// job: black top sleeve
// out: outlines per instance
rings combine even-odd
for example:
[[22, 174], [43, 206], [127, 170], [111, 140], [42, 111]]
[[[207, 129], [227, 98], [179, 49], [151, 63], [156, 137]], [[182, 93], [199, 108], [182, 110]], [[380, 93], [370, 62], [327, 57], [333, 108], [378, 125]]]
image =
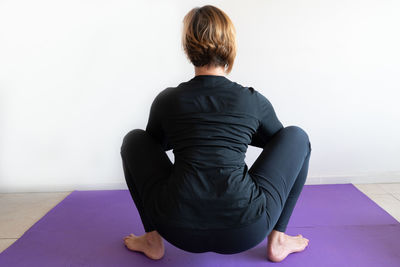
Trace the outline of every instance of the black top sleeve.
[[172, 149], [171, 145], [169, 144], [165, 134], [163, 130], [162, 123], [163, 108], [161, 98], [162, 93], [159, 93], [154, 100], [151, 106], [149, 116], [148, 122], [146, 128], [146, 132], [147, 132], [161, 145], [165, 152], [166, 151]]
[[260, 119], [260, 124], [257, 132], [253, 134], [252, 140], [249, 145], [261, 148], [264, 148], [269, 139], [276, 133], [283, 128], [282, 124], [278, 119], [276, 115], [275, 111], [272, 105], [268, 99], [259, 92], [255, 90], [256, 95], [258, 104], [258, 115]]

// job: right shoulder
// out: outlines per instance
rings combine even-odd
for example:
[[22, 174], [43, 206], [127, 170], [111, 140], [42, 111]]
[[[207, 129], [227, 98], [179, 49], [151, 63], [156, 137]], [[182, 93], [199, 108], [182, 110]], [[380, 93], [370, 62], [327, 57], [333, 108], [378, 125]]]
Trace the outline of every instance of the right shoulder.
[[175, 87], [167, 87], [161, 91], [156, 95], [155, 100], [156, 101], [158, 102], [163, 101], [168, 98], [176, 92], [177, 88]]
[[175, 95], [182, 91], [184, 91], [186, 87], [190, 88], [192, 86], [190, 82], [189, 81], [185, 81], [180, 83], [176, 86], [172, 86], [168, 87], [161, 91], [160, 91], [156, 97], [158, 100], [162, 100], [167, 98], [170, 99]]

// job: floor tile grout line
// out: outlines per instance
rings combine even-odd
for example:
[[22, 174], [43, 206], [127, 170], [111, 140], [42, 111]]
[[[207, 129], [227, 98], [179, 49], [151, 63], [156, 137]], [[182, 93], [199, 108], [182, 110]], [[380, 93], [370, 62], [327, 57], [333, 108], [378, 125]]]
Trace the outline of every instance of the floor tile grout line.
[[[392, 191], [388, 191], [388, 190], [381, 186], [381, 183], [379, 183], [376, 185], [384, 191], [388, 193], [389, 194], [393, 195]], [[391, 184], [399, 184], [397, 183], [388, 183]]]
[[370, 193], [368, 196], [367, 194], [364, 193], [367, 197], [378, 205], [387, 212], [388, 212], [388, 211], [372, 198], [369, 195], [377, 196], [389, 196], [393, 197], [396, 201], [396, 203], [400, 205], [400, 198], [396, 197], [393, 193], [378, 194]]
[[[400, 198], [397, 197], [393, 194], [395, 193], [388, 193], [391, 195], [397, 200], [399, 201], [399, 205], [400, 203]], [[400, 193], [399, 194], [400, 196]]]

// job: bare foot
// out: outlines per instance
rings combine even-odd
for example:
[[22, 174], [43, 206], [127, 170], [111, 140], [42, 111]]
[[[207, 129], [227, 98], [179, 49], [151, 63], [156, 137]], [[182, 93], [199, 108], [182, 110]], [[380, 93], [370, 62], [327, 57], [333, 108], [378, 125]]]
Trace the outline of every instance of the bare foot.
[[307, 238], [305, 238], [300, 234], [296, 236], [290, 236], [285, 234], [285, 233], [273, 230], [268, 237], [267, 255], [269, 260], [273, 262], [279, 262], [286, 258], [290, 253], [303, 251], [308, 245], [309, 241]]
[[157, 231], [153, 231], [145, 234], [141, 236], [136, 236], [133, 234], [124, 237], [124, 243], [129, 250], [135, 251], [142, 252], [151, 259], [156, 260], [161, 259], [164, 255], [164, 244], [162, 238]]

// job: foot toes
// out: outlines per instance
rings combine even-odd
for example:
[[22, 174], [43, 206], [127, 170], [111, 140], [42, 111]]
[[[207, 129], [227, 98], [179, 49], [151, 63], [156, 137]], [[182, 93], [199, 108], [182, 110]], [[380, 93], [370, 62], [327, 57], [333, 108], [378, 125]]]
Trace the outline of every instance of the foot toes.
[[123, 240], [126, 241], [126, 240], [134, 237], [136, 237], [132, 234], [129, 235], [124, 237]]

